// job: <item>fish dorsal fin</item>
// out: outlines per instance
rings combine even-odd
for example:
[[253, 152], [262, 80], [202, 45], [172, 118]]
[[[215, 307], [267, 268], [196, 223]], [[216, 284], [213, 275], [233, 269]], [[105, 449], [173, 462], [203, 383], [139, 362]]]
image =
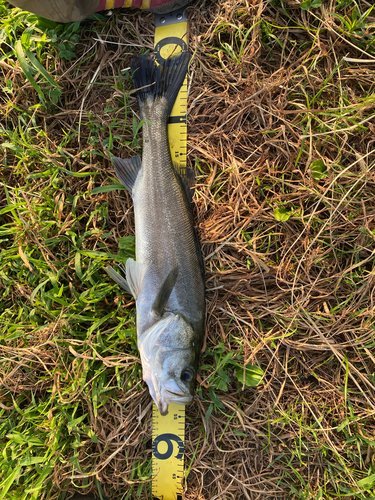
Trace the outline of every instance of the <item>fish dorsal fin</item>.
[[135, 156], [127, 159], [122, 159], [117, 157], [113, 157], [112, 160], [117, 178], [118, 178], [128, 191], [132, 195], [132, 190], [138, 175], [142, 167], [141, 159], [139, 156]]
[[[183, 174], [179, 168], [179, 164], [173, 163], [177, 178], [179, 182], [181, 187], [183, 187], [186, 193], [189, 203], [192, 204], [193, 197], [194, 193], [195, 175], [194, 170], [186, 166], [186, 170]], [[200, 262], [201, 268], [201, 272], [204, 280], [205, 277], [204, 263], [198, 238], [197, 233], [194, 227], [194, 235], [195, 243]]]
[[194, 170], [187, 166], [185, 168], [182, 172], [178, 163], [173, 163], [174, 168], [180, 181], [184, 188], [188, 199], [191, 204], [194, 195], [195, 175]]
[[158, 292], [152, 307], [153, 312], [159, 316], [163, 316], [163, 312], [175, 285], [178, 274], [178, 268], [176, 267], [171, 270], [165, 279]]
[[142, 284], [145, 270], [145, 266], [135, 261], [130, 257], [126, 262], [126, 276], [128, 285], [134, 298], [137, 299], [142, 287]]
[[120, 286], [127, 292], [132, 295], [132, 293], [128, 284], [125, 278], [111, 267], [112, 266], [107, 266], [105, 270], [110, 277]]

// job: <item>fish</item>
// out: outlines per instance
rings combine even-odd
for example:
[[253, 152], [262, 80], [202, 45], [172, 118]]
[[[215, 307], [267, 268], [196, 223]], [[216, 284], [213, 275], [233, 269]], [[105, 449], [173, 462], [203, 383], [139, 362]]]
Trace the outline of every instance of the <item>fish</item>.
[[116, 282], [135, 298], [137, 339], [142, 365], [142, 374], [151, 395], [161, 414], [166, 416], [170, 402], [184, 405], [191, 404], [194, 395], [200, 354], [204, 338], [205, 297], [204, 267], [196, 231], [193, 222], [191, 186], [194, 182], [194, 172], [188, 168], [183, 176], [172, 162], [168, 142], [167, 123], [180, 88], [186, 76], [191, 55], [186, 51], [157, 65], [151, 55], [140, 55], [132, 59], [131, 68], [143, 127], [143, 150], [142, 159], [138, 156], [126, 159], [112, 158], [116, 176], [129, 192], [133, 200], [135, 224], [135, 259], [129, 258], [125, 265], [125, 277], [108, 265], [107, 272]]

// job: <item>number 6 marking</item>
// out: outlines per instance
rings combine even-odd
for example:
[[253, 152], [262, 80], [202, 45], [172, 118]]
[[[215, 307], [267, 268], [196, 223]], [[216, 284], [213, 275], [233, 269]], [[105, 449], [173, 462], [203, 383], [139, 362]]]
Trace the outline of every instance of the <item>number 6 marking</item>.
[[[173, 452], [173, 445], [172, 441], [175, 441], [177, 444], [179, 449], [178, 453], [175, 458], [182, 459], [184, 452], [184, 444], [182, 440], [176, 435], [171, 433], [165, 433], [158, 436], [153, 442], [152, 449], [153, 453], [156, 458], [161, 460], [165, 460], [171, 457]], [[166, 442], [168, 447], [167, 451], [164, 453], [159, 453], [158, 448], [158, 444], [163, 441]]]

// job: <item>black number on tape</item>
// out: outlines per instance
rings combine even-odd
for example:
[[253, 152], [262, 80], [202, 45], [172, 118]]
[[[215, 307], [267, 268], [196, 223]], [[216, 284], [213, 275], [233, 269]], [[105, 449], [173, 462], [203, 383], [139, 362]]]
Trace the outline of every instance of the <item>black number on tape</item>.
[[156, 60], [159, 64], [162, 64], [164, 59], [161, 54], [161, 51], [164, 46], [173, 44], [177, 45], [181, 47], [182, 52], [186, 52], [188, 49], [186, 42], [182, 39], [178, 37], [166, 37], [157, 43], [154, 50], [154, 56]]
[[[152, 450], [155, 457], [156, 458], [161, 460], [165, 460], [171, 457], [173, 452], [173, 445], [172, 441], [175, 441], [177, 443], [179, 450], [176, 456], [177, 459], [182, 459], [184, 452], [184, 444], [182, 440], [176, 435], [171, 433], [165, 433], [160, 435], [153, 441]], [[160, 453], [158, 450], [158, 444], [161, 442], [166, 442], [168, 447], [167, 451], [164, 453]]]

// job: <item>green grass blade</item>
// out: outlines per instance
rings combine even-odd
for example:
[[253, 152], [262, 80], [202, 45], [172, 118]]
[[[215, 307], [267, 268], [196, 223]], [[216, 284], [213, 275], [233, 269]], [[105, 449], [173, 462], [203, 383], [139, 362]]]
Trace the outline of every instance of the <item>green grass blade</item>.
[[25, 53], [27, 57], [30, 61], [36, 70], [42, 74], [43, 76], [51, 85], [60, 90], [59, 86], [52, 76], [50, 75], [34, 55], [31, 51], [26, 51]]
[[113, 185], [108, 185], [102, 186], [95, 188], [91, 191], [91, 195], [110, 192], [117, 190], [126, 190], [126, 188], [121, 184], [115, 184]]
[[35, 80], [32, 74], [32, 70], [27, 62], [23, 48], [20, 39], [15, 44], [15, 50], [17, 58], [22, 69], [26, 77], [29, 81], [38, 94], [44, 105], [45, 103], [45, 97], [40, 87]]
[[19, 474], [21, 470], [21, 466], [17, 466], [13, 471], [0, 485], [0, 492], [1, 490], [0, 496], [0, 500], [2, 500], [7, 497], [6, 496], [10, 488], [15, 480]]

